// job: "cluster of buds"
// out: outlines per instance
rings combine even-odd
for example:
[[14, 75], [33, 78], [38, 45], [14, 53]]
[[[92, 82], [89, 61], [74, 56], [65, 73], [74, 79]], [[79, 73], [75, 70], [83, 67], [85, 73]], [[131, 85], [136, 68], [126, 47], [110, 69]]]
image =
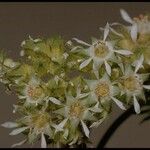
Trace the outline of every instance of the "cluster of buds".
[[21, 44], [22, 49], [20, 55], [23, 61], [16, 62], [1, 53], [0, 58], [0, 81], [6, 85], [8, 91], [15, 90], [18, 99], [16, 104], [13, 105], [13, 113], [17, 113], [20, 114], [19, 118], [12, 122], [6, 122], [1, 126], [8, 128], [14, 128], [10, 135], [24, 134], [25, 138], [24, 140], [11, 146], [15, 147], [27, 142], [31, 144], [41, 140], [41, 147], [45, 148], [49, 145], [63, 145], [71, 147], [90, 142], [92, 141], [89, 140], [91, 128], [97, 128], [107, 117], [111, 113], [113, 104], [117, 106], [124, 111], [133, 104], [136, 113], [139, 114], [141, 110], [140, 105], [141, 101], [147, 102], [144, 91], [150, 90], [150, 85], [147, 85], [145, 81], [149, 80], [150, 66], [150, 24], [149, 17], [141, 15], [137, 18], [132, 19], [127, 13], [126, 11], [121, 9], [121, 14], [124, 20], [131, 24], [128, 26], [118, 23], [106, 24], [105, 28], [100, 28], [102, 35], [98, 38], [92, 38], [91, 44], [83, 41], [77, 38], [73, 38], [67, 42], [62, 39], [62, 37], [58, 36], [46, 39], [38, 38], [37, 40], [30, 37]]

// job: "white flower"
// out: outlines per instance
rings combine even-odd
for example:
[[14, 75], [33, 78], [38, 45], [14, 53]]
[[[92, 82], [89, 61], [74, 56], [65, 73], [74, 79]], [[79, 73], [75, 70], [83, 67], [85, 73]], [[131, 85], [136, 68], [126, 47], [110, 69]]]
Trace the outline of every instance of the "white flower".
[[120, 93], [118, 92], [120, 92], [118, 87], [114, 85], [111, 82], [108, 75], [106, 74], [104, 74], [102, 78], [97, 80], [86, 80], [87, 83], [90, 89], [90, 91], [91, 99], [92, 99], [99, 103], [99, 102], [102, 103], [106, 103], [104, 102], [109, 101], [111, 100], [115, 102], [122, 110], [125, 110], [126, 109], [121, 101], [120, 101], [116, 98], [114, 97]]
[[35, 142], [35, 138], [36, 140], [40, 135], [41, 137], [41, 146], [42, 148], [46, 148], [47, 144], [46, 145], [46, 140], [44, 134], [52, 138], [53, 132], [51, 128], [53, 124], [50, 114], [46, 112], [42, 111], [38, 111], [36, 112], [28, 115], [21, 119], [20, 125], [22, 122], [24, 126], [22, 127], [18, 127], [20, 126], [16, 123], [11, 122], [7, 122], [1, 125], [4, 127], [11, 128], [16, 128], [9, 134], [12, 135], [17, 135], [27, 130], [29, 131], [26, 139], [16, 144], [12, 145], [12, 147], [18, 146], [21, 145], [27, 141], [27, 138], [30, 143], [31, 143]]
[[55, 127], [61, 131], [63, 131], [64, 124], [68, 121], [70, 121], [72, 125], [72, 127], [77, 128], [79, 124], [80, 123], [81, 123], [83, 130], [86, 136], [89, 138], [89, 130], [85, 122], [87, 120], [95, 120], [95, 118], [91, 112], [90, 113], [89, 101], [87, 96], [90, 94], [86, 93], [82, 93], [81, 95], [81, 91], [80, 88], [77, 88], [77, 93], [76, 97], [74, 97], [70, 94], [66, 93], [66, 104], [63, 105], [63, 107], [53, 112], [59, 114], [65, 117], [65, 119], [58, 125]]
[[26, 103], [28, 104], [29, 103], [36, 104], [36, 105], [41, 102], [44, 98], [45, 96], [43, 88], [42, 88], [40, 79], [39, 79], [34, 76], [32, 76], [29, 82], [25, 84], [25, 88], [23, 88], [22, 95], [19, 95], [19, 98], [22, 99], [26, 99]]
[[137, 35], [138, 33], [143, 34], [145, 34], [150, 33], [150, 21], [148, 20], [148, 16], [146, 16], [140, 15], [140, 18], [136, 18], [132, 19], [125, 10], [122, 9], [120, 10], [122, 18], [126, 21], [132, 25], [128, 27], [131, 35], [132, 40], [135, 41], [137, 40]]
[[[148, 78], [149, 74], [139, 74], [137, 73], [139, 69], [142, 64], [142, 62], [138, 62], [135, 67], [135, 70], [133, 70], [131, 66], [125, 66], [125, 71], [123, 76], [121, 77], [120, 77], [119, 81], [119, 85], [121, 89], [121, 95], [125, 94], [126, 96], [127, 103], [131, 101], [133, 99], [134, 108], [136, 113], [139, 114], [140, 112], [140, 106], [138, 102], [138, 97], [144, 100], [145, 100], [144, 92], [143, 89], [150, 89], [150, 85], [143, 85], [143, 82]], [[143, 60], [142, 58], [141, 60]]]
[[109, 63], [108, 63], [109, 61], [116, 62], [117, 59], [116, 58], [114, 53], [120, 54], [123, 55], [128, 55], [133, 54], [130, 51], [126, 50], [116, 50], [113, 48], [113, 44], [110, 42], [106, 41], [106, 39], [109, 33], [109, 24], [107, 23], [105, 27], [104, 32], [103, 40], [95, 40], [92, 44], [92, 45], [89, 44], [75, 38], [72, 39], [76, 40], [79, 43], [89, 47], [90, 48], [87, 48], [85, 52], [89, 57], [89, 58], [83, 61], [80, 65], [80, 69], [84, 68], [85, 67], [93, 60], [93, 70], [95, 74], [96, 77], [99, 78], [99, 69], [104, 63], [105, 67], [106, 71], [107, 71], [108, 75], [111, 75], [111, 67]]

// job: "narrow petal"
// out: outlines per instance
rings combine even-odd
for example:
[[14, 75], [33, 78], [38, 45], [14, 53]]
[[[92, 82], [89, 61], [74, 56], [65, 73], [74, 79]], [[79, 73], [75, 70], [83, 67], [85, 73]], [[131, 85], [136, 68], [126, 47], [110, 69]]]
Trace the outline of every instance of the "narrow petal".
[[93, 71], [97, 79], [99, 79], [99, 70], [95, 63], [93, 63]]
[[83, 41], [76, 38], [74, 38], [72, 39], [79, 43], [86, 46], [91, 46], [91, 45]]
[[120, 12], [123, 19], [128, 22], [132, 24], [133, 24], [133, 21], [126, 11], [123, 9], [121, 9]]
[[101, 119], [100, 120], [95, 122], [91, 124], [90, 128], [96, 127], [94, 128], [97, 128], [102, 122], [103, 124], [104, 118], [103, 118]]
[[140, 112], [140, 106], [137, 100], [136, 96], [133, 96], [134, 100], [134, 108], [136, 113], [139, 114]]
[[68, 119], [69, 118], [67, 118], [63, 120], [58, 126], [61, 128], [63, 128], [65, 125]]
[[11, 147], [13, 148], [17, 146], [21, 146], [23, 144], [28, 140], [26, 139], [18, 143], [12, 145]]
[[111, 68], [109, 64], [108, 65], [107, 61], [103, 62], [105, 63], [105, 67], [107, 72], [110, 77], [111, 74]]
[[99, 106], [99, 102], [97, 102], [95, 106], [88, 109], [94, 112], [100, 112], [98, 113], [102, 112], [101, 108]]
[[18, 127], [18, 124], [14, 122], [6, 122], [1, 125], [2, 126], [6, 128], [13, 128]]
[[21, 127], [23, 128], [19, 128], [12, 131], [9, 135], [16, 135], [26, 130], [27, 129], [29, 128], [27, 127]]
[[143, 88], [150, 90], [150, 85], [143, 85]]
[[135, 25], [132, 25], [131, 30], [131, 37], [134, 42], [137, 40], [137, 35], [138, 29], [137, 28], [137, 24], [133, 24]]
[[61, 102], [57, 99], [53, 97], [49, 97], [49, 100], [55, 104], [60, 105], [61, 105]]
[[143, 54], [142, 54], [139, 59], [136, 63], [135, 69], [135, 73], [141, 68], [144, 60], [144, 58]]
[[69, 134], [69, 130], [67, 128], [64, 132], [63, 136], [66, 140]]
[[77, 97], [80, 99], [81, 99], [89, 95], [89, 93], [84, 93], [82, 94], [81, 94]]
[[131, 51], [127, 50], [115, 50], [115, 52], [123, 55], [129, 55], [133, 54]]
[[81, 69], [85, 67], [91, 62], [92, 58], [90, 58], [86, 60], [81, 63], [79, 68]]
[[47, 145], [45, 137], [43, 133], [41, 135], [41, 148], [47, 148]]
[[123, 104], [122, 102], [117, 99], [113, 97], [110, 98], [118, 105], [118, 108], [119, 106], [122, 110], [126, 110], [126, 109]]
[[80, 51], [82, 47], [78, 46], [76, 46], [70, 50], [72, 51], [70, 52], [75, 52]]
[[119, 33], [113, 29], [114, 28], [109, 27], [111, 31], [112, 32], [117, 35], [121, 37], [125, 37], [120, 33]]
[[81, 120], [81, 123], [85, 134], [89, 139], [89, 130], [85, 123]]
[[109, 24], [107, 23], [104, 29], [104, 36], [103, 41], [105, 41], [109, 33]]

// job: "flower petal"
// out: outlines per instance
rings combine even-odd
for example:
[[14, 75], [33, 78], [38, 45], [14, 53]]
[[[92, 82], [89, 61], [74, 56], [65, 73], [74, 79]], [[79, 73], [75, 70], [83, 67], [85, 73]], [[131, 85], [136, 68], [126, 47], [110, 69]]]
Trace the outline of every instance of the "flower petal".
[[106, 62], [108, 61], [104, 61], [106, 70], [109, 76], [111, 75], [111, 68], [110, 65]]
[[134, 100], [134, 108], [136, 113], [139, 114], [140, 112], [140, 106], [137, 100], [136, 96], [133, 96]]
[[104, 118], [103, 118], [101, 119], [100, 120], [95, 122], [91, 124], [90, 128], [96, 127], [94, 128], [97, 128], [102, 122], [103, 124]]
[[86, 60], [81, 63], [79, 67], [81, 69], [85, 67], [91, 62], [92, 58], [90, 58]]
[[81, 120], [81, 123], [85, 134], [89, 139], [89, 130], [85, 123]]
[[82, 94], [81, 94], [77, 97], [80, 99], [81, 99], [89, 95], [89, 93], [84, 93]]
[[124, 9], [120, 9], [120, 12], [123, 19], [128, 22], [132, 24], [133, 24], [133, 21], [126, 11]]
[[9, 135], [16, 135], [24, 131], [30, 127], [21, 127], [23, 128], [19, 128], [12, 131]]
[[119, 33], [113, 29], [114, 28], [109, 27], [111, 31], [112, 32], [117, 35], [121, 37], [125, 37], [120, 33]]
[[49, 97], [49, 100], [55, 104], [60, 105], [61, 105], [61, 102], [57, 99], [53, 97]]
[[43, 133], [41, 135], [41, 148], [47, 148], [47, 145], [45, 137]]
[[110, 98], [123, 110], [127, 110], [126, 109], [123, 104], [122, 102], [117, 99], [113, 97]]
[[104, 34], [103, 41], [105, 41], [109, 33], [109, 24], [107, 23], [104, 29]]
[[83, 41], [76, 38], [74, 38], [72, 39], [79, 43], [86, 46], [91, 46], [91, 45]]
[[18, 143], [12, 145], [11, 148], [13, 148], [17, 146], [19, 146], [23, 144], [28, 140], [26, 139]]
[[131, 28], [131, 37], [134, 42], [137, 40], [137, 33], [138, 31], [137, 24], [134, 23]]
[[123, 55], [129, 55], [133, 54], [131, 51], [127, 50], [115, 50], [115, 52]]
[[135, 73], [141, 68], [144, 60], [144, 58], [143, 54], [142, 54], [139, 59], [136, 63], [135, 69]]
[[143, 85], [143, 88], [150, 90], [150, 85]]
[[6, 128], [13, 128], [18, 127], [18, 124], [14, 122], [6, 122], [1, 125], [2, 126]]

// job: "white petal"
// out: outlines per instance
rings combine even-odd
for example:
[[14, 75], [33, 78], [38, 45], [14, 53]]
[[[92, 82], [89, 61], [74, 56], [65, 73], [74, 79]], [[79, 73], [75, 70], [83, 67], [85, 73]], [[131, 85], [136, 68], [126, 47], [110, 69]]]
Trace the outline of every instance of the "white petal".
[[133, 54], [131, 51], [127, 50], [115, 50], [115, 52], [123, 55], [129, 55]]
[[61, 105], [61, 102], [57, 99], [53, 97], [49, 97], [49, 100], [55, 104], [60, 105]]
[[104, 36], [103, 41], [105, 41], [109, 33], [109, 24], [107, 23], [104, 29]]
[[111, 68], [109, 64], [108, 65], [107, 61], [103, 62], [105, 63], [105, 67], [107, 72], [110, 77], [111, 74]]
[[88, 109], [94, 112], [99, 112], [100, 113], [102, 111], [100, 107], [99, 109], [99, 102], [97, 102], [95, 106]]
[[85, 134], [89, 139], [89, 130], [85, 123], [81, 120], [81, 123]]
[[120, 9], [120, 12], [123, 19], [128, 22], [132, 24], [133, 24], [133, 21], [126, 11], [124, 9]]
[[26, 130], [27, 129], [29, 128], [27, 127], [21, 127], [23, 128], [19, 128], [12, 131], [9, 135], [16, 135]]
[[136, 113], [139, 114], [140, 112], [140, 106], [137, 100], [136, 96], [133, 96], [134, 100], [134, 108]]
[[132, 25], [131, 30], [131, 37], [134, 42], [137, 40], [137, 35], [138, 29], [137, 28], [137, 24], [133, 24], [135, 25]]
[[150, 90], [150, 85], [143, 85], [143, 88]]
[[126, 109], [123, 104], [122, 102], [117, 99], [113, 97], [111, 97], [114, 102], [123, 110], [127, 110]]
[[109, 27], [112, 32], [117, 35], [121, 37], [125, 37], [120, 33], [119, 33], [113, 29], [114, 28]]
[[77, 97], [80, 99], [81, 99], [89, 95], [89, 93], [84, 93], [82, 94], [81, 94]]
[[142, 54], [139, 59], [136, 63], [135, 69], [135, 73], [141, 68], [144, 60], [144, 58], [143, 54]]
[[93, 71], [97, 79], [99, 79], [99, 71], [97, 70], [99, 70], [97, 66], [96, 68], [96, 64], [93, 63]]
[[13, 148], [17, 146], [19, 146], [23, 144], [28, 140], [26, 139], [18, 143], [12, 145], [11, 147]]
[[84, 61], [80, 64], [80, 69], [81, 69], [85, 67], [91, 62], [92, 58], [90, 58]]
[[67, 128], [64, 132], [63, 136], [66, 140], [69, 134], [69, 130]]
[[72, 47], [71, 52], [76, 52], [82, 48], [83, 47], [77, 46], [73, 48]]
[[83, 41], [76, 38], [74, 38], [72, 39], [79, 43], [87, 46], [91, 46], [91, 45]]
[[41, 135], [41, 148], [47, 148], [47, 145], [45, 137], [43, 133]]
[[91, 128], [95, 127], [96, 129], [102, 122], [103, 124], [104, 118], [100, 119], [99, 121], [92, 123], [93, 124], [89, 127]]
[[67, 118], [63, 120], [58, 126], [61, 128], [63, 128], [65, 125], [68, 119], [69, 118]]
[[18, 126], [18, 124], [13, 122], [6, 122], [1, 125], [2, 126], [6, 128], [14, 128]]

